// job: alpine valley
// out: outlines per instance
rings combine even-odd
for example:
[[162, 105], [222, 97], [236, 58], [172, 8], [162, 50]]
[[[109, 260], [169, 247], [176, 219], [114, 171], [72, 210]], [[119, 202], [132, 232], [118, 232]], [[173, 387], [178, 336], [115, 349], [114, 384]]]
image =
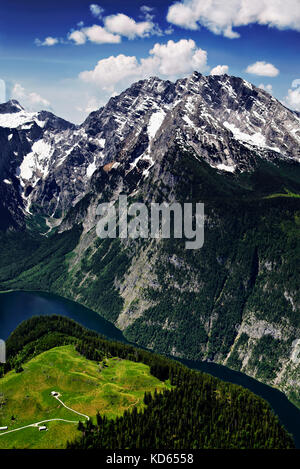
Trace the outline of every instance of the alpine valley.
[[[74, 300], [94, 310], [120, 328], [127, 339], [153, 351], [187, 359], [213, 361], [243, 372], [283, 391], [294, 402], [300, 406], [300, 297], [299, 289], [300, 243], [300, 116], [286, 107], [265, 91], [240, 78], [226, 75], [206, 77], [195, 71], [190, 77], [171, 82], [155, 78], [139, 81], [118, 96], [110, 99], [107, 105], [90, 114], [79, 127], [45, 111], [30, 114], [15, 100], [0, 105], [0, 213], [1, 227], [0, 290], [38, 290], [51, 292]], [[96, 233], [98, 203], [116, 203], [120, 194], [128, 195], [128, 202], [205, 203], [205, 245], [200, 250], [186, 250], [184, 239], [100, 239]]]

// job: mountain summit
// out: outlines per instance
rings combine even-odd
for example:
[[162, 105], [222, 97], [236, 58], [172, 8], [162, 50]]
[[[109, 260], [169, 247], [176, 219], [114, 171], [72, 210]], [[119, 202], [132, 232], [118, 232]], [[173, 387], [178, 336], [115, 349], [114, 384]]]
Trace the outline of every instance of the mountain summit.
[[0, 114], [8, 114], [19, 113], [20, 111], [24, 111], [24, 109], [17, 100], [12, 99], [8, 101], [8, 102], [0, 104]]
[[148, 177], [152, 167], [162, 159], [165, 153], [174, 145], [193, 151], [196, 158], [202, 159], [215, 169], [230, 172], [240, 172], [253, 170], [257, 156], [272, 162], [276, 158], [300, 162], [300, 118], [263, 90], [255, 87], [241, 78], [226, 76], [204, 76], [195, 71], [190, 77], [172, 83], [155, 77], [137, 82], [118, 96], [110, 99], [107, 105], [90, 114], [81, 126], [72, 125], [48, 112], [28, 113], [14, 99], [0, 106], [0, 131], [2, 143], [2, 160], [5, 167], [2, 180], [9, 180], [15, 188], [20, 187], [22, 196], [19, 202], [26, 212], [30, 212], [31, 205], [38, 204], [46, 215], [61, 218], [88, 190], [92, 176], [96, 170], [108, 164], [126, 166], [127, 173], [142, 166], [141, 177]]

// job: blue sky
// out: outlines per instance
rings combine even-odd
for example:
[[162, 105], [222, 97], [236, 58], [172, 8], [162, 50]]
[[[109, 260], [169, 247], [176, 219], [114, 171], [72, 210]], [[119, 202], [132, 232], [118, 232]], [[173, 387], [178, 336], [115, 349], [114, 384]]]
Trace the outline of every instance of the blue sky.
[[6, 98], [16, 98], [28, 109], [37, 110], [46, 108], [71, 121], [80, 122], [92, 111], [106, 103], [110, 96], [117, 94], [136, 80], [154, 75], [173, 80], [191, 74], [195, 69], [206, 75], [225, 73], [242, 77], [258, 86], [262, 86], [288, 106], [300, 112], [300, 0], [179, 0], [175, 2], [166, 0], [102, 1], [96, 3], [86, 0], [45, 0], [41, 1], [25, 0], [0, 0], [0, 57], [1, 69], [0, 78], [6, 82]]

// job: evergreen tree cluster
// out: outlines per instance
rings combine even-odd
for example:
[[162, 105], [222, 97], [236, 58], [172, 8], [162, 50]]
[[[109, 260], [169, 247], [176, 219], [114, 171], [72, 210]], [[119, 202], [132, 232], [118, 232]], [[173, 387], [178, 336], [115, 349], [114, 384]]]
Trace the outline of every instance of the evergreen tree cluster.
[[154, 448], [162, 450], [179, 449], [286, 449], [294, 447], [293, 441], [281, 425], [264, 400], [241, 387], [227, 383], [203, 373], [196, 372], [178, 364], [174, 366], [170, 362], [170, 379], [174, 389], [159, 393], [145, 393], [144, 398], [145, 409], [138, 412], [136, 408], [125, 411], [124, 415], [113, 420], [98, 414], [95, 425], [90, 421], [85, 424], [81, 424], [79, 428], [82, 432], [82, 436], [74, 442], [68, 444], [68, 449], [143, 449]]
[[161, 450], [206, 449], [280, 449], [293, 448], [293, 443], [290, 437], [278, 423], [277, 419], [271, 412], [265, 402], [242, 388], [225, 383], [218, 382], [207, 375], [202, 375], [188, 370], [183, 372], [184, 384], [172, 390], [153, 394], [145, 393], [144, 401], [147, 407], [142, 411], [138, 412], [136, 408], [113, 420], [99, 414], [97, 416], [96, 423], [89, 422], [79, 425], [83, 435], [77, 441], [68, 444], [68, 449], [157, 449]]

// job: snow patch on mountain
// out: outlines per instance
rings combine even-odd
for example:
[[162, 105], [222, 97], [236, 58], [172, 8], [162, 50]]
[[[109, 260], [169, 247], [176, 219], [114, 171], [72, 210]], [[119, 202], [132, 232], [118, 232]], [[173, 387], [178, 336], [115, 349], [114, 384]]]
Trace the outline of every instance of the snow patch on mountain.
[[97, 169], [96, 165], [95, 160], [93, 162], [89, 164], [86, 170], [86, 173], [87, 177], [91, 177], [96, 170]]
[[281, 152], [280, 148], [272, 146], [266, 144], [266, 138], [263, 134], [259, 132], [255, 132], [255, 133], [251, 135], [241, 131], [241, 130], [237, 128], [234, 124], [230, 124], [230, 123], [226, 121], [224, 122], [223, 123], [224, 127], [231, 131], [235, 139], [248, 144], [265, 149], [271, 150], [279, 153], [283, 153]]
[[148, 135], [150, 140], [154, 138], [157, 132], [161, 126], [166, 115], [166, 114], [164, 110], [158, 110], [160, 111], [154, 113], [150, 118], [148, 126]]
[[245, 80], [243, 80], [244, 85], [250, 89], [251, 90], [253, 90], [253, 88], [252, 84]]
[[236, 170], [236, 166], [232, 165], [226, 165], [223, 163], [219, 164], [218, 163], [215, 167], [219, 170], [230, 172], [232, 173], [233, 172]]
[[38, 113], [31, 113], [23, 110], [17, 113], [0, 114], [0, 125], [1, 127], [10, 128], [16, 128], [27, 123], [32, 121], [36, 118], [38, 121], [37, 116], [38, 118]]
[[153, 159], [150, 155], [148, 155], [142, 158], [146, 161], [149, 162], [149, 167], [144, 170], [143, 171], [143, 175], [146, 179], [149, 176], [150, 172], [150, 170], [155, 163]]
[[31, 126], [35, 123], [42, 128], [45, 126], [46, 122], [39, 119], [39, 113], [35, 112], [28, 112], [23, 109], [21, 111], [13, 113], [8, 113], [0, 114], [0, 127], [7, 128], [17, 128], [21, 126], [23, 130], [27, 130], [31, 128]]
[[183, 119], [186, 123], [189, 126], [193, 128], [197, 128], [196, 127], [193, 121], [186, 115], [185, 116], [184, 114]]
[[237, 94], [236, 93], [233, 89], [229, 81], [230, 80], [226, 80], [228, 81], [222, 84], [223, 89], [225, 89], [230, 97], [234, 98], [235, 99], [237, 98]]
[[50, 157], [53, 151], [50, 145], [41, 139], [33, 144], [31, 152], [24, 156], [23, 162], [20, 166], [20, 174], [21, 178], [25, 180], [29, 180], [35, 175], [39, 177], [46, 177], [48, 173], [48, 169], [50, 161]]
[[265, 147], [266, 149], [266, 140], [264, 136], [260, 133], [255, 133], [252, 135], [247, 134], [241, 131], [233, 124], [228, 123], [230, 122], [225, 121], [223, 124], [227, 129], [231, 131], [235, 139], [238, 140], [244, 141], [248, 143], [253, 144], [254, 146]]

